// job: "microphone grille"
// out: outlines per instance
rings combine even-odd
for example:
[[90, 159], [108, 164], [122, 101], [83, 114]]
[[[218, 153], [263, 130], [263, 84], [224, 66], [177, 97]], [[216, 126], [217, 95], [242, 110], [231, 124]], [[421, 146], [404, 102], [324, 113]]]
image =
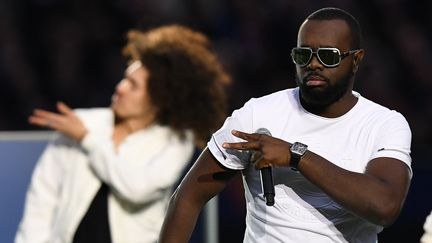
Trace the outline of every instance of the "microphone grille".
[[270, 136], [271, 136], [271, 135], [270, 131], [266, 128], [258, 128], [255, 133], [260, 134], [264, 134]]

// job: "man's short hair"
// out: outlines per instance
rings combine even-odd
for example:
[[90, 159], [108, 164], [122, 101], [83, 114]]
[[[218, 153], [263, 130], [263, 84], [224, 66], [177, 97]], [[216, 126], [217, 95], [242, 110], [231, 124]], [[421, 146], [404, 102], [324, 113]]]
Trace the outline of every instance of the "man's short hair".
[[307, 20], [332, 20], [337, 19], [344, 20], [348, 25], [350, 29], [352, 37], [352, 48], [354, 49], [358, 49], [361, 47], [361, 43], [362, 37], [361, 28], [359, 22], [349, 13], [341, 9], [332, 7], [327, 7], [318, 10], [309, 15], [306, 19]]

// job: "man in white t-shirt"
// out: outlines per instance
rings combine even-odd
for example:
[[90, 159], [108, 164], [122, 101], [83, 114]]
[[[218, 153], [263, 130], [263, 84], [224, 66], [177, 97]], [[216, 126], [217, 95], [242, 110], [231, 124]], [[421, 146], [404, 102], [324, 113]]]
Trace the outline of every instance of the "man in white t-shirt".
[[[241, 172], [244, 184], [247, 209], [244, 242], [282, 242], [286, 243], [311, 242], [377, 242], [377, 234], [396, 219], [402, 208], [412, 178], [410, 153], [411, 133], [408, 123], [401, 114], [368, 100], [353, 90], [354, 78], [364, 54], [360, 44], [360, 28], [357, 20], [345, 11], [334, 8], [324, 8], [313, 13], [304, 21], [299, 30], [297, 47], [292, 50], [292, 58], [296, 66], [297, 88], [284, 90], [256, 99], [252, 99], [230, 116], [221, 129], [214, 134], [205, 150], [181, 184], [172, 198], [160, 237], [160, 242], [187, 242], [202, 206], [211, 198], [221, 191], [231, 178]], [[275, 196], [273, 205], [264, 198], [259, 169], [272, 168]]]

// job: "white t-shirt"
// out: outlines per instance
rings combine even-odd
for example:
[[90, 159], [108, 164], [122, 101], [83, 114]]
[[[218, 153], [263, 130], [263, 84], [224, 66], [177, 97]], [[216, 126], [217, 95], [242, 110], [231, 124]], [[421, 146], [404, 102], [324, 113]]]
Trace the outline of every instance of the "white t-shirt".
[[317, 116], [303, 109], [299, 100], [299, 89], [295, 88], [280, 91], [257, 99], [252, 99], [228, 118], [221, 129], [215, 133], [208, 144], [208, 148], [220, 163], [229, 169], [242, 170], [247, 208], [245, 242], [321, 242], [377, 242], [377, 233], [383, 230], [381, 226], [372, 223], [347, 211], [299, 173], [288, 168], [273, 168], [273, 175], [275, 186], [275, 205], [271, 207], [267, 206], [263, 197], [259, 173], [248, 161], [248, 152], [228, 151], [222, 148], [222, 143], [227, 142], [242, 141], [230, 134], [232, 129], [252, 133], [261, 128], [267, 128], [274, 137], [290, 142], [301, 142], [308, 145], [309, 150], [321, 156], [338, 166], [348, 170], [361, 173], [365, 171], [368, 162], [377, 157], [391, 157], [403, 161], [410, 169], [411, 163], [410, 153], [411, 133], [408, 123], [402, 115], [366, 99], [356, 92], [352, 92], [358, 99], [358, 103], [348, 112], [339, 118], [328, 118]]

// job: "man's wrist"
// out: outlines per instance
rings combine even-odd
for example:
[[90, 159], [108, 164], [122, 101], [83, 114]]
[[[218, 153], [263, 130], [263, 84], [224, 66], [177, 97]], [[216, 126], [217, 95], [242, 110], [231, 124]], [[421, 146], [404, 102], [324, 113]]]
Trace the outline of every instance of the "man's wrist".
[[303, 157], [304, 155], [307, 151], [308, 146], [299, 142], [294, 142], [290, 147], [291, 158], [290, 161], [290, 167], [294, 170], [298, 170], [298, 168], [300, 161]]

